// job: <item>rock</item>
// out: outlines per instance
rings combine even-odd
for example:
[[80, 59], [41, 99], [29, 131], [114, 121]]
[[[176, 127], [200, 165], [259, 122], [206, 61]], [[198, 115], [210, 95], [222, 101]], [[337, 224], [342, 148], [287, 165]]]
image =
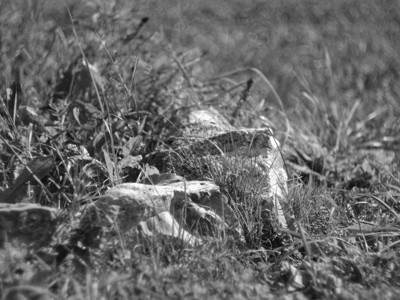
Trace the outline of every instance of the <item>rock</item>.
[[182, 244], [192, 246], [198, 245], [202, 244], [202, 240], [192, 235], [182, 228], [168, 210], [155, 216], [150, 218], [146, 221], [143, 221], [138, 224], [138, 230], [141, 236], [145, 238], [145, 242], [149, 238], [157, 237], [157, 240], [162, 239], [169, 241], [167, 242], [175, 241]]
[[231, 131], [237, 129], [229, 123], [217, 110], [211, 108], [207, 110], [198, 110], [190, 112], [187, 116], [182, 119], [180, 128], [181, 127], [185, 136], [196, 136], [199, 138], [209, 138], [214, 136], [218, 133]]
[[237, 128], [233, 126], [217, 111], [212, 109], [194, 111], [183, 117], [180, 126], [181, 132], [177, 133], [178, 137], [174, 138], [170, 149], [165, 149], [153, 154], [148, 157], [149, 164], [153, 164], [163, 172], [172, 172], [184, 177], [188, 180], [198, 180], [208, 176], [216, 181], [229, 172], [235, 177], [245, 177], [255, 185], [261, 187], [261, 191], [258, 196], [263, 206], [266, 222], [271, 224], [276, 232], [279, 228], [296, 230], [293, 211], [287, 199], [287, 183], [288, 177], [279, 147], [279, 143], [274, 137], [270, 128]]
[[5, 242], [14, 242], [16, 241], [20, 243], [31, 244], [38, 247], [43, 246], [50, 243], [52, 236], [56, 229], [57, 221], [55, 209], [34, 204], [6, 204], [0, 203], [0, 247], [3, 247]]
[[174, 216], [183, 227], [185, 229], [199, 236], [203, 236], [220, 237], [226, 233], [228, 233], [239, 239], [243, 239], [243, 234], [239, 223], [232, 209], [228, 204], [227, 198], [220, 192], [215, 190], [206, 193], [202, 192], [188, 194], [184, 192], [176, 191], [171, 204], [171, 210]]
[[[160, 229], [160, 226], [166, 225], [166, 229], [159, 232], [164, 235], [168, 232], [175, 236], [173, 230], [171, 233], [169, 222], [165, 221], [166, 215], [162, 215], [168, 211], [179, 225], [180, 230], [193, 229], [189, 224], [193, 224], [192, 220], [188, 220], [188, 215], [193, 217], [193, 220], [203, 220], [206, 222], [211, 222], [208, 227], [213, 231], [217, 233], [218, 228], [210, 228], [215, 224], [220, 224], [222, 219], [226, 221], [226, 225], [240, 233], [240, 228], [236, 228], [238, 223], [234, 218], [233, 212], [227, 204], [226, 198], [222, 195], [218, 187], [214, 183], [205, 181], [172, 182], [170, 185], [149, 185], [137, 183], [127, 183], [118, 185], [108, 190], [102, 198], [87, 207], [86, 211], [81, 221], [80, 227], [84, 232], [88, 232], [97, 227], [113, 229], [117, 229], [124, 233], [130, 232], [136, 229], [139, 224], [144, 228], [143, 222], [150, 220], [156, 221], [157, 225], [149, 231], [156, 235], [154, 231]], [[207, 221], [203, 218], [207, 215]], [[192, 216], [199, 214], [196, 218]]]
[[[107, 230], [118, 230], [128, 236], [137, 233], [148, 240], [159, 237], [181, 240], [191, 246], [209, 238], [218, 238], [227, 234], [243, 241], [244, 236], [237, 214], [244, 214], [240, 217], [248, 218], [253, 208], [261, 209], [260, 214], [264, 222], [263, 236], [269, 239], [278, 234], [280, 229], [296, 230], [292, 208], [287, 200], [287, 175], [284, 163], [280, 153], [278, 141], [274, 138], [270, 128], [235, 128], [215, 109], [192, 111], [181, 119], [179, 137], [172, 138], [171, 148], [158, 151], [145, 159], [146, 172], [142, 183], [124, 183], [111, 188], [97, 201], [89, 206], [81, 222], [82, 232], [88, 232], [97, 227]], [[228, 204], [228, 198], [222, 194], [218, 185], [224, 188], [236, 180], [244, 180], [243, 190], [238, 191], [246, 197], [246, 192], [251, 194], [250, 201], [257, 201], [253, 204], [247, 204], [247, 212], [240, 211], [244, 203], [233, 203], [235, 210]]]

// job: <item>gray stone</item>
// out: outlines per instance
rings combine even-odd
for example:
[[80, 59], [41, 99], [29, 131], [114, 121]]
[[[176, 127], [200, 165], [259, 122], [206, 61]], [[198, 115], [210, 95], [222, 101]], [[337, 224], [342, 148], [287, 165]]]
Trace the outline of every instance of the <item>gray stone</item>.
[[[118, 185], [108, 190], [102, 198], [88, 206], [81, 221], [81, 230], [88, 231], [96, 227], [108, 228], [111, 230], [119, 230], [123, 233], [129, 232], [140, 224], [143, 224], [149, 220], [158, 220], [157, 217], [166, 212], [170, 213], [182, 230], [193, 229], [187, 224], [193, 224], [193, 220], [201, 220], [206, 214], [208, 222], [212, 224], [218, 224], [226, 221], [230, 228], [235, 228], [237, 232], [241, 232], [231, 209], [227, 204], [226, 198], [220, 192], [218, 186], [211, 182], [203, 181], [189, 181], [187, 182], [177, 182], [166, 185], [149, 185], [137, 183], [127, 183]], [[165, 230], [160, 232], [165, 235], [171, 229], [167, 226]], [[152, 232], [164, 224], [157, 221], [158, 226], [154, 227]], [[217, 225], [216, 226], [212, 231], [217, 232]], [[194, 219], [189, 221], [188, 215]], [[194, 217], [195, 213], [199, 216]]]
[[56, 229], [57, 221], [57, 217], [55, 209], [34, 204], [8, 204], [0, 203], [0, 247], [3, 247], [5, 242], [15, 242], [28, 244], [32, 244], [35, 246], [43, 246], [49, 244], [51, 241], [52, 236]]
[[[179, 126], [182, 130], [173, 139], [171, 148], [158, 151], [145, 159], [149, 166], [156, 167], [157, 172], [146, 177], [143, 183], [124, 183], [111, 188], [97, 201], [89, 206], [81, 222], [81, 228], [85, 231], [97, 226], [130, 234], [135, 232], [149, 241], [160, 236], [180, 240], [192, 246], [207, 238], [219, 238], [224, 235], [228, 234], [244, 241], [242, 230], [238, 220], [242, 203], [230, 203], [238, 209], [234, 210], [228, 203], [227, 197], [222, 194], [217, 184], [222, 186], [231, 180], [244, 180], [247, 184], [243, 185], [246, 190], [238, 191], [244, 195], [253, 193], [249, 199], [254, 200], [261, 210], [261, 215], [267, 225], [268, 233], [275, 234], [281, 229], [296, 230], [292, 208], [287, 200], [287, 175], [278, 142], [269, 128], [235, 128], [215, 109], [191, 111], [183, 117]], [[213, 181], [202, 181], [206, 178]]]

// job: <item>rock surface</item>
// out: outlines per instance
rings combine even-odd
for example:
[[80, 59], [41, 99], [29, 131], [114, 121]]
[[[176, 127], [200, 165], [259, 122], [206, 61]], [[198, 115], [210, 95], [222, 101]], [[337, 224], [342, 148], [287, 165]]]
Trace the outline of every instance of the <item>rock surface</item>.
[[194, 236], [183, 229], [170, 212], [166, 211], [155, 216], [150, 218], [146, 221], [143, 221], [138, 224], [138, 230], [142, 237], [144, 236], [145, 240], [150, 237], [156, 237], [159, 239], [167, 238], [165, 239], [170, 240], [175, 237], [177, 241], [183, 243], [185, 247], [185, 245], [193, 246], [201, 244], [202, 240]]
[[51, 238], [56, 229], [57, 221], [55, 209], [34, 204], [6, 204], [0, 203], [0, 247], [3, 247], [5, 242], [15, 242], [29, 244], [33, 244], [39, 247], [51, 243]]
[[[237, 216], [218, 186], [222, 178], [243, 178], [249, 181], [248, 189], [258, 188], [257, 197], [249, 198], [258, 203], [261, 208], [261, 215], [271, 237], [281, 229], [296, 230], [293, 212], [287, 200], [287, 174], [279, 149], [279, 144], [269, 128], [235, 128], [215, 109], [193, 111], [182, 117], [180, 126], [181, 130], [172, 140], [171, 147], [154, 153], [147, 158], [147, 163], [163, 173], [145, 177], [142, 183], [125, 183], [116, 186], [107, 191], [103, 197], [89, 206], [81, 222], [81, 227], [85, 232], [97, 227], [109, 229], [150, 238], [156, 236], [169, 237], [183, 241], [190, 245], [198, 244], [205, 238], [217, 238], [228, 233], [243, 241], [244, 237]], [[243, 189], [242, 194], [251, 192]], [[236, 207], [243, 204], [235, 203]]]
[[[166, 236], [168, 231], [172, 237], [176, 237], [176, 229], [185, 232], [189, 230], [193, 233], [194, 222], [200, 228], [206, 228], [203, 234], [211, 236], [217, 235], [219, 231], [227, 229], [234, 231], [240, 236], [241, 230], [231, 208], [227, 204], [227, 199], [221, 193], [218, 187], [214, 183], [205, 181], [182, 181], [164, 185], [152, 185], [137, 183], [127, 183], [118, 185], [108, 190], [102, 198], [87, 207], [80, 226], [85, 232], [97, 227], [120, 231], [124, 233], [131, 232], [141, 227], [142, 234], [154, 237], [158, 233]], [[198, 240], [194, 237], [188, 237], [189, 233], [183, 236], [184, 240]], [[170, 218], [165, 213], [170, 214]], [[155, 223], [153, 227], [149, 225]], [[166, 227], [161, 230], [161, 226]]]

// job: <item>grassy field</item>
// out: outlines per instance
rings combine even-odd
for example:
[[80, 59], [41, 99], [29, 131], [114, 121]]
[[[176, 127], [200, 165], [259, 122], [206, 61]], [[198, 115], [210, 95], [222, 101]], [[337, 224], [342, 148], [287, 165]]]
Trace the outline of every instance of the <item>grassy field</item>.
[[[50, 155], [56, 159], [55, 167], [41, 179], [41, 185], [29, 187], [29, 201], [61, 209], [62, 220], [50, 248], [33, 250], [21, 245], [10, 245], [0, 251], [0, 296], [9, 299], [400, 299], [399, 217], [400, 173], [400, 86], [398, 82], [400, 69], [400, 4], [396, 1], [366, 1], [348, 0], [326, 1], [240, 1], [236, 0], [148, 1], [0, 1], [0, 75], [1, 89], [0, 125], [1, 189], [5, 190], [13, 185], [14, 174], [33, 158]], [[130, 149], [132, 155], [146, 155], [161, 146], [170, 132], [170, 120], [193, 96], [204, 106], [217, 107], [234, 125], [252, 127], [270, 125], [280, 141], [290, 176], [289, 193], [301, 230], [290, 249], [272, 247], [258, 237], [247, 238], [245, 243], [226, 239], [207, 243], [197, 248], [159, 247], [142, 252], [126, 246], [127, 236], [102, 241], [97, 248], [85, 248], [81, 257], [77, 252], [59, 262], [60, 245], [64, 245], [78, 222], [79, 208], [119, 182], [136, 181], [138, 172], [117, 172], [119, 158], [128, 141], [136, 137], [140, 142]], [[84, 171], [68, 167], [68, 158], [84, 151], [76, 146], [82, 146], [97, 163]], [[66, 3], [74, 21], [62, 6]], [[82, 60], [91, 64], [89, 73]]]

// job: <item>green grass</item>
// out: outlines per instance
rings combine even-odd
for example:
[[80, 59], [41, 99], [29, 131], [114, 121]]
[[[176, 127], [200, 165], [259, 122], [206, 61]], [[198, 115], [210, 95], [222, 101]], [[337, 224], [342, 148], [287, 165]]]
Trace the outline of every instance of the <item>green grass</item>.
[[[75, 20], [73, 24], [61, 6], [38, 1], [1, 1], [0, 6], [1, 67], [0, 148], [1, 187], [4, 191], [13, 184], [16, 175], [32, 158], [50, 156], [55, 158], [53, 169], [30, 183], [28, 200], [61, 209], [62, 220], [51, 247], [34, 251], [22, 245], [9, 245], [0, 251], [0, 295], [5, 299], [15, 299], [18, 294], [30, 299], [41, 299], [43, 295], [56, 299], [290, 299], [302, 298], [325, 299], [397, 299], [399, 295], [400, 258], [398, 254], [400, 173], [399, 168], [399, 93], [398, 76], [400, 60], [398, 56], [400, 7], [395, 1], [220, 1], [140, 1], [98, 2], [98, 6], [85, 6], [79, 1], [67, 1]], [[200, 177], [214, 179], [230, 199], [237, 203], [236, 208], [247, 235], [245, 242], [225, 238], [193, 248], [157, 240], [147, 249], [135, 247], [129, 235], [103, 236], [99, 247], [77, 248], [57, 266], [55, 248], [67, 243], [71, 232], [79, 223], [79, 213], [83, 205], [94, 200], [108, 188], [121, 182], [136, 181], [143, 167], [138, 163], [122, 168], [119, 161], [150, 153], [167, 142], [177, 123], [181, 109], [201, 102], [217, 107], [237, 126], [272, 126], [279, 140], [284, 142], [282, 150], [290, 173], [289, 194], [301, 231], [295, 235], [292, 248], [274, 247], [260, 237], [262, 230], [257, 199], [260, 187], [242, 174], [240, 165], [227, 161], [222, 171], [211, 164], [207, 172], [199, 168]], [[15, 98], [7, 100], [7, 90], [16, 80], [22, 85]], [[86, 59], [93, 66], [91, 74], [85, 68]], [[250, 68], [260, 70], [266, 77], [260, 76]], [[364, 234], [357, 233], [357, 227], [364, 228]], [[365, 229], [377, 225], [379, 230]]]

